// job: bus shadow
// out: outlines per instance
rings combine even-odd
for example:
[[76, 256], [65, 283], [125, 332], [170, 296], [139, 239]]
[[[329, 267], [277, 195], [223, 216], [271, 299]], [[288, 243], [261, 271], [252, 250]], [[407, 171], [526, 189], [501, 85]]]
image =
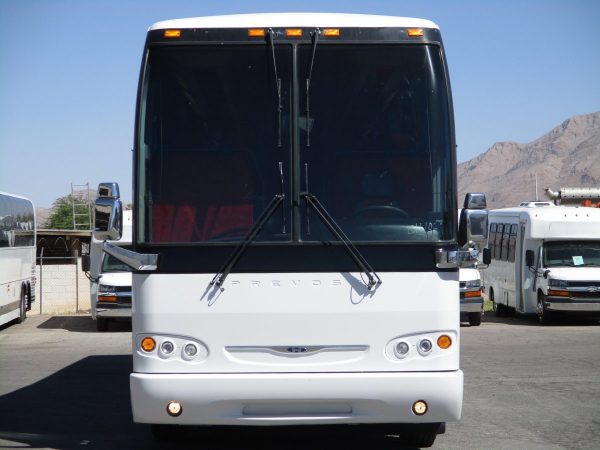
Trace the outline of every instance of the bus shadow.
[[[72, 332], [86, 333], [90, 332], [97, 333], [96, 322], [89, 316], [53, 316], [36, 327], [42, 329], [61, 329]], [[109, 324], [108, 332], [131, 332], [131, 320], [123, 320], [121, 321], [111, 321]]]
[[221, 450], [255, 449], [265, 450], [321, 448], [368, 449], [388, 449], [402, 447], [402, 442], [400, 437], [373, 433], [353, 427], [296, 427], [292, 428], [260, 427], [249, 430], [237, 428], [227, 428], [207, 433], [198, 428], [182, 427], [177, 440], [165, 442], [155, 441], [148, 425], [133, 423], [130, 405], [129, 376], [132, 369], [131, 355], [100, 355], [86, 357], [33, 384], [0, 397], [0, 448], [22, 448], [26, 447], [70, 450], [81, 449], [197, 449], [201, 443], [202, 448]]

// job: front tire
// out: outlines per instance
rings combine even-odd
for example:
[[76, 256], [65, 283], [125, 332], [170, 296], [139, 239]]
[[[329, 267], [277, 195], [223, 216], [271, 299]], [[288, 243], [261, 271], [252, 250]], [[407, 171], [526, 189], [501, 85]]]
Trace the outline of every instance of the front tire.
[[403, 446], [425, 448], [433, 446], [439, 430], [440, 430], [440, 424], [422, 424], [416, 425], [410, 430], [400, 435], [402, 444]]
[[538, 293], [538, 300], [536, 309], [536, 313], [538, 318], [539, 323], [543, 325], [548, 325], [554, 323], [554, 316], [553, 312], [547, 309], [545, 305], [545, 301], [546, 297], [542, 293]]
[[482, 313], [480, 312], [471, 312], [473, 313], [469, 313], [469, 324], [472, 326], [479, 326], [481, 325], [482, 317]]

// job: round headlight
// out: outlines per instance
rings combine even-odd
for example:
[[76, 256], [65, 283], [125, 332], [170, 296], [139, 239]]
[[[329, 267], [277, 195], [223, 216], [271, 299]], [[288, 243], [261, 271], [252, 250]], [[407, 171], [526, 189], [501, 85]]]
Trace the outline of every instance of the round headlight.
[[420, 340], [418, 344], [418, 350], [421, 355], [426, 355], [430, 353], [433, 347], [433, 345], [432, 341], [426, 338], [421, 340]]
[[198, 353], [198, 348], [195, 344], [191, 343], [189, 343], [185, 345], [183, 350], [184, 356], [187, 359], [191, 359], [195, 357]]
[[165, 355], [169, 355], [173, 353], [175, 347], [173, 342], [166, 340], [168, 341], [163, 341], [160, 346], [160, 348], [161, 352]]
[[394, 349], [394, 353], [397, 358], [403, 358], [407, 356], [409, 352], [410, 349], [409, 344], [403, 341], [399, 341], [395, 346]]

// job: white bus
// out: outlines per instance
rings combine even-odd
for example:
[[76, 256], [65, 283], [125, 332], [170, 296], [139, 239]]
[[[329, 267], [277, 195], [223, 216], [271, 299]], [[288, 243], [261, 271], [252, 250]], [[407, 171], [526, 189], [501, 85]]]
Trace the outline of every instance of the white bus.
[[[107, 331], [111, 320], [131, 320], [132, 279], [131, 268], [122, 262], [102, 251], [102, 242], [92, 237], [89, 256], [83, 255], [82, 260], [82, 269], [86, 272], [90, 282], [91, 306], [91, 315], [96, 324], [98, 331]], [[123, 229], [121, 238], [111, 242], [124, 248], [131, 249], [132, 237], [132, 211], [123, 211]]]
[[528, 204], [528, 206], [489, 211], [489, 245], [493, 262], [485, 271], [485, 282], [488, 288], [489, 297], [494, 303], [496, 314], [502, 316], [513, 310], [525, 314], [536, 314], [542, 324], [552, 323], [557, 314], [581, 314], [591, 316], [600, 316], [600, 209], [596, 208]]
[[16, 195], [0, 192], [0, 326], [16, 319], [20, 323], [26, 319], [26, 313], [30, 310], [35, 298], [36, 266], [36, 246], [35, 241], [36, 235], [35, 212], [33, 204], [30, 200]]
[[[185, 19], [158, 23], [148, 31], [139, 90], [135, 146], [133, 252], [105, 243], [104, 250], [133, 267], [133, 370], [130, 381], [134, 421], [150, 424], [158, 439], [177, 434], [181, 425], [378, 425], [416, 445], [431, 445], [445, 423], [461, 417], [463, 378], [459, 365], [459, 264], [470, 264], [474, 254], [458, 250], [457, 234], [455, 141], [448, 71], [438, 26], [426, 20], [391, 17], [327, 14], [264, 14]], [[120, 202], [112, 189], [96, 203], [96, 237], [119, 237]]]

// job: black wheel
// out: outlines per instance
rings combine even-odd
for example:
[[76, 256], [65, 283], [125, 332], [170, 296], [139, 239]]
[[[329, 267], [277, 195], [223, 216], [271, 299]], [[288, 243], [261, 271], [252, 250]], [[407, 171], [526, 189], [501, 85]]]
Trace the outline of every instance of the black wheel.
[[108, 323], [109, 323], [108, 319], [104, 318], [99, 318], [99, 316], [96, 320], [97, 331], [102, 332], [104, 332], [108, 330]]
[[19, 324], [24, 322], [26, 320], [27, 314], [28, 297], [26, 287], [23, 286], [21, 289], [20, 306], [20, 312], [19, 319], [18, 317], [17, 321]]
[[411, 429], [400, 435], [402, 444], [403, 446], [424, 448], [431, 447], [434, 443], [440, 428], [440, 424], [424, 424], [422, 425], [416, 425]]
[[473, 313], [469, 313], [469, 324], [472, 326], [481, 326], [482, 314], [481, 312], [471, 312]]
[[543, 325], [548, 325], [554, 323], [554, 316], [553, 312], [548, 310], [545, 305], [545, 301], [546, 297], [543, 294], [539, 293], [538, 296], [536, 311], [539, 323]]
[[491, 287], [490, 289], [489, 295], [489, 299], [493, 304], [493, 310], [495, 314], [496, 317], [501, 317], [505, 315], [506, 315], [506, 310], [503, 304], [497, 304], [495, 301], [494, 291]]

